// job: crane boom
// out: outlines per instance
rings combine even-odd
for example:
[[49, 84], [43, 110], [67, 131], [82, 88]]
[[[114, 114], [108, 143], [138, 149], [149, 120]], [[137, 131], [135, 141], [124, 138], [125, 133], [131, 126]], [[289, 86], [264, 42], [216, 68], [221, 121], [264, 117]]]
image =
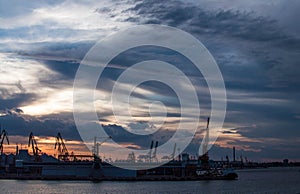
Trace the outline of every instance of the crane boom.
[[60, 132], [59, 131], [56, 137], [56, 142], [54, 148], [55, 150], [56, 148], [58, 152], [58, 156], [59, 160], [61, 157], [64, 161], [68, 160], [68, 158], [69, 154], [66, 146]]
[[0, 136], [1, 141], [0, 144], [1, 156], [3, 153], [3, 145], [5, 139], [6, 141], [9, 146], [9, 141], [7, 133], [5, 130], [2, 130]]
[[34, 136], [32, 132], [31, 132], [29, 136], [28, 147], [30, 147], [31, 145], [33, 153], [35, 160], [36, 161], [40, 160], [39, 159], [39, 152], [41, 152], [41, 151], [38, 147], [37, 143]]

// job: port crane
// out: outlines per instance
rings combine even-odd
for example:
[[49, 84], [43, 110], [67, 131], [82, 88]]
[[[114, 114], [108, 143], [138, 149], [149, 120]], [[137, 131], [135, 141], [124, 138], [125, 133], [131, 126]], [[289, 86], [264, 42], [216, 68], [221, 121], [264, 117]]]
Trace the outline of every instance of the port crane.
[[127, 162], [128, 160], [128, 162], [135, 163], [136, 161], [135, 153], [133, 152], [132, 152], [128, 154]]
[[55, 149], [57, 149], [58, 153], [58, 159], [62, 159], [63, 161], [67, 161], [69, 158], [68, 159], [69, 155], [69, 154], [66, 146], [60, 132], [59, 131], [56, 137], [56, 142], [54, 148]]
[[150, 148], [148, 153], [144, 155], [139, 155], [138, 157], [139, 161], [142, 161], [151, 163], [153, 159], [157, 162], [158, 162], [157, 156], [157, 152], [158, 142], [157, 140], [154, 147], [154, 141], [151, 141], [151, 143]]
[[[151, 156], [150, 154], [150, 161], [151, 163], [153, 158], [157, 163], [158, 161], [157, 157], [156, 152], [157, 154], [158, 141], [156, 141], [153, 153], [152, 154]], [[154, 144], [153, 140], [151, 144], [153, 147], [153, 142]], [[151, 148], [150, 153], [152, 149], [153, 148]]]
[[[175, 143], [173, 148], [173, 152], [169, 155], [166, 155], [161, 158], [163, 160], [174, 161], [175, 159], [176, 150], [177, 144]], [[179, 154], [180, 152], [178, 147], [178, 149]]]
[[[79, 157], [80, 159], [84, 158], [93, 158], [94, 156], [95, 155], [79, 154], [74, 154], [73, 152], [69, 153], [69, 152], [64, 141], [60, 132], [58, 132], [55, 138], [56, 141], [55, 142], [54, 149], [58, 151], [58, 159], [64, 161], [77, 161]], [[103, 143], [97, 143], [100, 145], [105, 142], [101, 142]]]
[[171, 159], [174, 161], [175, 159], [176, 150], [176, 146], [177, 146], [175, 142], [174, 146], [173, 151], [170, 157], [168, 158]]
[[[105, 137], [96, 137], [95, 135], [94, 140], [94, 147], [93, 145], [94, 155], [98, 157], [99, 157], [99, 146], [100, 146], [108, 140], [113, 138], [111, 136]], [[103, 139], [103, 141], [101, 142], [97, 142], [97, 139]]]
[[29, 136], [28, 147], [30, 147], [31, 145], [33, 154], [34, 155], [35, 161], [39, 161], [40, 157], [39, 159], [39, 153], [42, 151], [38, 148], [36, 140], [32, 132], [31, 132]]
[[151, 144], [149, 152], [147, 157], [146, 157], [149, 163], [150, 161], [151, 163], [152, 151], [154, 142], [152, 141], [151, 140]]
[[1, 141], [0, 145], [1, 155], [3, 154], [3, 145], [5, 139], [6, 141], [9, 146], [9, 141], [7, 133], [5, 130], [2, 130], [0, 136]]
[[208, 117], [207, 122], [206, 132], [204, 142], [203, 148], [202, 150], [203, 154], [200, 158], [201, 162], [205, 165], [208, 165], [209, 157], [208, 152], [209, 136], [209, 127], [210, 117]]

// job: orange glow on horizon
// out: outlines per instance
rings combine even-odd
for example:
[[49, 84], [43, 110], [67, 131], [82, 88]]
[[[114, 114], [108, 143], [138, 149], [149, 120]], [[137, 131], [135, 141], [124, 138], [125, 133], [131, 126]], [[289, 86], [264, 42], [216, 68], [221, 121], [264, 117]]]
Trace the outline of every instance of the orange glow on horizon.
[[[23, 149], [28, 150], [29, 154], [32, 154], [32, 150], [31, 146], [32, 145], [28, 146], [28, 137], [20, 136], [11, 136], [9, 137], [10, 141], [10, 146], [5, 143], [3, 145], [3, 152], [6, 154], [15, 154], [16, 152], [16, 147], [17, 145], [19, 150]], [[56, 156], [58, 155], [57, 150], [54, 149], [55, 143], [56, 142], [55, 137], [35, 137], [38, 147], [41, 151], [41, 153], [45, 153], [49, 155]], [[73, 152], [75, 154], [90, 154], [92, 153], [88, 149], [83, 142], [74, 140], [67, 141], [69, 140], [64, 140], [64, 142], [70, 154]]]
[[262, 140], [256, 139], [251, 139], [244, 137], [240, 134], [236, 133], [231, 133], [233, 134], [221, 134], [218, 139], [214, 144], [224, 148], [229, 148], [231, 149], [234, 144], [237, 150], [241, 150], [255, 152], [260, 152], [261, 150], [262, 149], [257, 149], [250, 147], [252, 146], [246, 145], [239, 145], [235, 143], [236, 141], [245, 142], [245, 143], [250, 142], [255, 142], [259, 143], [263, 141]]

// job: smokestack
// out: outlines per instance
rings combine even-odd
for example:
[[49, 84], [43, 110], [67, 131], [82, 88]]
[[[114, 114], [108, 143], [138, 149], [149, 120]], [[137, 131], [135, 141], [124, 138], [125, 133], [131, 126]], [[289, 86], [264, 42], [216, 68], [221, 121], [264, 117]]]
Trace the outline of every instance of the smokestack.
[[236, 161], [235, 154], [235, 147], [233, 147], [233, 161], [235, 162]]
[[207, 120], [207, 129], [209, 127], [210, 117], [208, 117]]
[[158, 141], [156, 141], [155, 148], [159, 147], [158, 146]]
[[153, 149], [154, 140], [153, 142], [152, 140], [150, 149]]

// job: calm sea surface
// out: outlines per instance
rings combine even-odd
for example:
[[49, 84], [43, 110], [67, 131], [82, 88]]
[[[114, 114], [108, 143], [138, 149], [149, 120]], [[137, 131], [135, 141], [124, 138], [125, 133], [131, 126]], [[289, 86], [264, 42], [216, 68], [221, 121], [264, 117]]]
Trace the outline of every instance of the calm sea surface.
[[95, 183], [87, 181], [38, 181], [0, 180], [0, 193], [41, 193], [45, 194], [50, 193], [127, 193], [204, 193], [300, 193], [300, 168], [269, 168], [267, 169], [246, 170], [238, 171], [239, 179], [234, 181], [198, 181], [176, 182], [171, 181], [167, 182], [111, 182], [107, 181], [99, 183]]

